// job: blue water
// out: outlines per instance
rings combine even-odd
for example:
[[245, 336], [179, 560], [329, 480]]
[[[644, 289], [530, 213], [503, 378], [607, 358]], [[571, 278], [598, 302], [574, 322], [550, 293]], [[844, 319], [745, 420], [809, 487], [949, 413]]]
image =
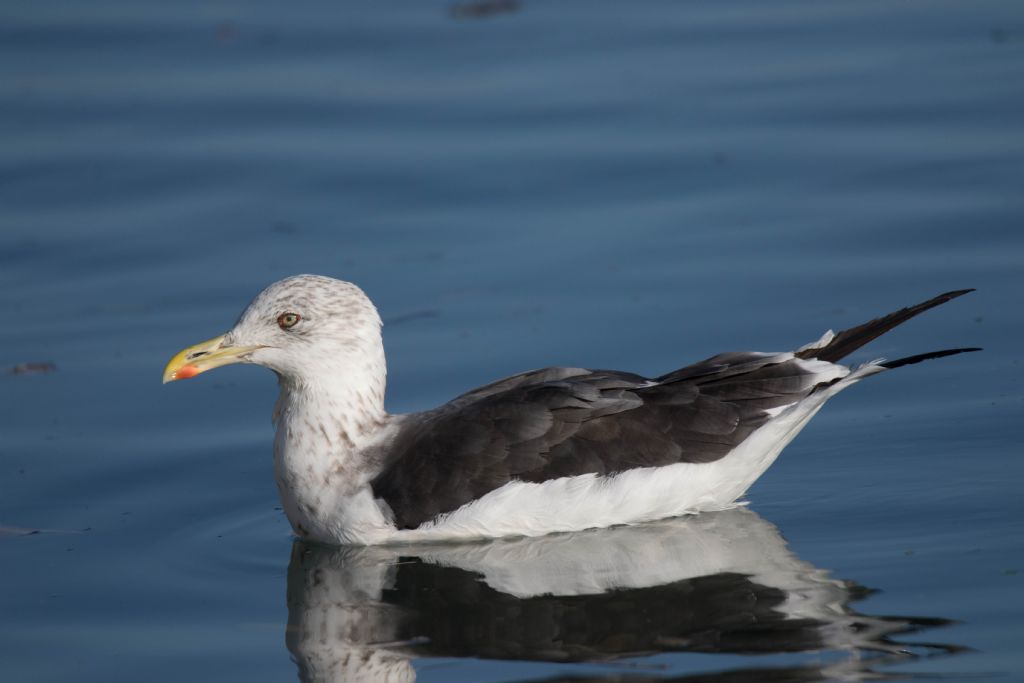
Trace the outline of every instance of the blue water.
[[[422, 681], [697, 679], [853, 680], [908, 673], [959, 680], [1024, 677], [1019, 637], [1024, 591], [1024, 504], [1020, 495], [1024, 315], [1024, 6], [1016, 2], [489, 2], [54, 2], [0, 4], [0, 470], [0, 677], [14, 681], [383, 679], [381, 671]], [[251, 297], [275, 279], [302, 271], [355, 280], [375, 299], [385, 319], [390, 411], [421, 410], [502, 375], [546, 365], [613, 367], [654, 375], [727, 349], [783, 350], [949, 289], [977, 286], [978, 292], [931, 312], [857, 353], [853, 362], [958, 346], [983, 346], [986, 351], [914, 366], [866, 382], [831, 402], [748, 494], [754, 516], [685, 523], [670, 534], [701, 533], [702, 543], [729, 548], [717, 569], [693, 567], [701, 552], [670, 554], [642, 528], [622, 541], [638, 566], [615, 574], [617, 535], [559, 545], [544, 573], [513, 554], [502, 566], [539, 593], [517, 595], [474, 558], [359, 556], [295, 543], [278, 506], [269, 460], [274, 377], [253, 367], [233, 367], [163, 388], [160, 369], [179, 348], [225, 331]], [[581, 555], [604, 588], [588, 595], [544, 594], [541, 578], [579, 572]], [[833, 601], [800, 622], [791, 605], [821, 593]], [[778, 560], [762, 573], [740, 551], [758, 546]], [[650, 566], [676, 568], [678, 574], [628, 588]], [[320, 650], [300, 640], [324, 622], [334, 625]], [[383, 668], [338, 669], [353, 652]], [[865, 623], [861, 641], [837, 639]]]

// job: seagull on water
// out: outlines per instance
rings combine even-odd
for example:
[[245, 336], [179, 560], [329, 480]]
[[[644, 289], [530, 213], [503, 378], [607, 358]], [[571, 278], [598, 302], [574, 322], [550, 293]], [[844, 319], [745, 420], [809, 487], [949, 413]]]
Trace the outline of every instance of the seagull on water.
[[864, 378], [913, 363], [979, 349], [957, 348], [849, 367], [836, 362], [911, 317], [974, 290], [955, 290], [838, 333], [830, 332], [790, 353], [730, 352], [651, 378], [620, 371], [551, 367], [518, 374], [462, 394], [442, 406], [421, 412], [393, 416], [384, 410], [386, 367], [379, 312], [361, 289], [351, 283], [319, 275], [298, 275], [275, 282], [258, 295], [228, 333], [180, 351], [165, 367], [163, 382], [189, 378], [219, 366], [242, 362], [268, 367], [278, 375], [280, 392], [274, 411], [274, 472], [284, 512], [298, 537], [334, 544], [362, 545], [537, 535], [627, 524], [732, 507], [830, 397]]

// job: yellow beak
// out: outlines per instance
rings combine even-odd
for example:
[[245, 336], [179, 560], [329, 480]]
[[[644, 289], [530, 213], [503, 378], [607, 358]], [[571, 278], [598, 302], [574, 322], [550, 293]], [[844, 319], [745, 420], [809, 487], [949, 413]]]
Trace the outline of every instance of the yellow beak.
[[221, 366], [245, 361], [248, 354], [262, 347], [256, 346], [224, 346], [224, 335], [220, 336], [184, 349], [173, 357], [164, 369], [163, 383], [190, 378], [208, 370]]

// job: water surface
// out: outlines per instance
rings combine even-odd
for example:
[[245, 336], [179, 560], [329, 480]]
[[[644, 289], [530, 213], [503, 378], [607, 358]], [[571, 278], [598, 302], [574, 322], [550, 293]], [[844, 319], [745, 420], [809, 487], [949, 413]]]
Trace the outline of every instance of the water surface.
[[[0, 328], [0, 671], [6, 680], [280, 680], [329, 678], [316, 672], [358, 647], [422, 681], [611, 679], [854, 680], [883, 675], [1024, 677], [1018, 641], [1024, 556], [1020, 445], [1024, 279], [1024, 10], [1014, 2], [503, 2], [480, 5], [431, 2], [110, 2], [6, 3], [0, 10], [0, 299], [7, 323]], [[498, 581], [472, 548], [457, 558], [417, 550], [395, 557], [295, 545], [277, 502], [269, 461], [274, 377], [255, 368], [229, 367], [187, 383], [160, 387], [161, 366], [181, 347], [225, 331], [251, 297], [273, 280], [302, 271], [357, 281], [382, 309], [389, 362], [389, 410], [420, 410], [503, 375], [549, 364], [612, 367], [654, 375], [727, 349], [783, 350], [949, 289], [977, 286], [978, 292], [931, 312], [855, 354], [854, 362], [957, 346], [985, 346], [985, 352], [914, 366], [866, 382], [831, 402], [749, 493], [753, 513], [592, 534], [593, 592], [546, 587], [529, 563], [493, 544], [512, 578]], [[351, 635], [321, 653], [303, 646], [302, 633], [323, 595], [309, 589], [310, 570], [323, 569], [353, 610], [326, 614]], [[741, 552], [707, 568], [659, 536], [763, 551], [779, 559], [776, 572], [759, 574]], [[548, 579], [581, 573], [572, 548], [542, 567]], [[543, 543], [523, 546], [529, 558], [551, 552]], [[475, 628], [456, 630], [452, 617], [466, 614]], [[636, 565], [614, 561], [623, 547]], [[811, 614], [792, 611], [800, 595]]]

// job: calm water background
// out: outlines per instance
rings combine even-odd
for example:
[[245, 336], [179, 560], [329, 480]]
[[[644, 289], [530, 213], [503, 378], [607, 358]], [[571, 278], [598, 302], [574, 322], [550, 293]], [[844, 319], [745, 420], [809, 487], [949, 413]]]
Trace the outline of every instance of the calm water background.
[[[249, 299], [274, 279], [302, 271], [357, 281], [381, 307], [390, 362], [388, 409], [397, 412], [426, 408], [487, 380], [536, 366], [567, 364], [659, 373], [726, 349], [782, 350], [948, 289], [977, 286], [979, 292], [925, 315], [855, 356], [856, 361], [954, 346], [984, 346], [985, 352], [908, 368], [862, 384], [832, 402], [749, 493], [753, 509], [778, 528], [801, 561], [879, 591], [856, 605], [862, 613], [935, 616], [958, 622], [917, 638], [972, 649], [956, 656], [923, 657], [881, 671], [1023, 678], [1024, 532], [1022, 477], [1024, 234], [1024, 5], [1018, 2], [499, 2], [490, 9], [435, 2], [66, 2], [0, 4], [0, 367], [53, 362], [51, 372], [0, 375], [0, 675], [8, 681], [293, 680], [297, 670], [285, 646], [285, 589], [293, 538], [278, 506], [269, 462], [274, 378], [258, 368], [234, 367], [168, 387], [159, 384], [162, 366], [174, 351], [226, 330]], [[494, 661], [481, 654], [413, 658], [419, 681], [549, 679], [568, 676], [675, 676], [829, 660], [827, 652], [766, 656], [681, 652], [633, 658], [623, 665]]]

